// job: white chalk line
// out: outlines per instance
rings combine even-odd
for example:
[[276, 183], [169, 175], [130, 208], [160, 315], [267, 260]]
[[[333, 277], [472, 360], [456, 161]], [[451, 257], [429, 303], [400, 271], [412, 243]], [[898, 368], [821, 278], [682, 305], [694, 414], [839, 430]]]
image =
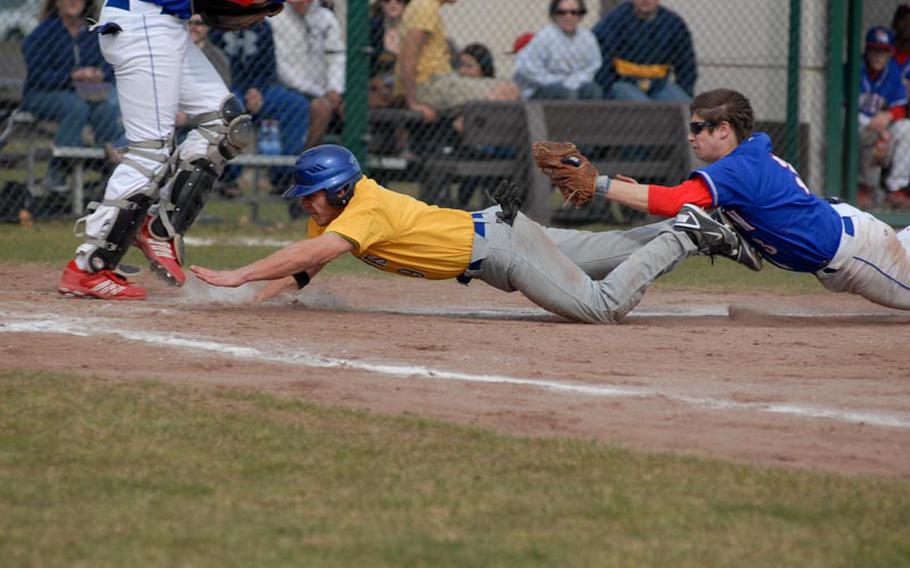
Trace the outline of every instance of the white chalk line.
[[284, 247], [296, 241], [267, 238], [225, 238], [185, 237], [184, 244], [191, 246], [213, 246], [217, 245], [222, 246], [245, 246], [249, 247], [258, 246], [264, 246], [280, 248]]
[[596, 385], [498, 375], [472, 374], [397, 363], [372, 363], [308, 354], [295, 344], [295, 353], [229, 344], [180, 334], [133, 330], [114, 327], [109, 320], [85, 318], [75, 319], [52, 314], [20, 315], [0, 311], [0, 332], [13, 333], [43, 333], [82, 336], [113, 335], [129, 340], [154, 345], [217, 353], [243, 359], [320, 368], [346, 368], [400, 378], [418, 378], [488, 384], [508, 384], [576, 395], [613, 398], [643, 398], [660, 397], [692, 407], [723, 411], [747, 411], [786, 415], [806, 419], [824, 419], [838, 422], [905, 429], [910, 429], [910, 416], [902, 413], [885, 413], [862, 410], [846, 410], [791, 403], [747, 403], [708, 397], [696, 397], [679, 395], [650, 388], [639, 388], [605, 385]]

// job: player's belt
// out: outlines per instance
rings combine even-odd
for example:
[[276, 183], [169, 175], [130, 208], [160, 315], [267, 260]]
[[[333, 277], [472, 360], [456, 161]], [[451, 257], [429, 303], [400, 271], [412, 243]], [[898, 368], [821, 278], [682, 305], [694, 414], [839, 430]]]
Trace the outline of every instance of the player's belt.
[[[480, 237], [485, 238], [486, 228], [486, 223], [483, 219], [482, 213], [472, 213], [474, 233]], [[474, 261], [469, 264], [466, 271], [475, 271], [480, 269], [485, 259], [480, 258]], [[463, 273], [455, 277], [459, 283], [466, 285], [472, 280], [472, 277], [467, 276]]]
[[[843, 233], [851, 237], [855, 237], [855, 226], [851, 217], [847, 216], [841, 216], [842, 223], [843, 227]], [[833, 268], [824, 267], [821, 271], [826, 274], [831, 274], [836, 273], [839, 269]]]
[[855, 230], [853, 221], [851, 217], [847, 216], [842, 216], [841, 218], [844, 228], [844, 232], [851, 237], [855, 236]]

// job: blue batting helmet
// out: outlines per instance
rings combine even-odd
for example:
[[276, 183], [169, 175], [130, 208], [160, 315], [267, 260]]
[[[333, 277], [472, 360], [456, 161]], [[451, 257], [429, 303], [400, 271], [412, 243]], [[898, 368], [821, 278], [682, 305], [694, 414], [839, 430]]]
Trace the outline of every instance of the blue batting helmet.
[[347, 149], [341, 146], [328, 144], [312, 148], [302, 153], [295, 163], [294, 184], [283, 194], [283, 198], [300, 198], [325, 189], [328, 203], [336, 207], [343, 207], [349, 202], [353, 195], [354, 186], [363, 176], [360, 166], [355, 156]]

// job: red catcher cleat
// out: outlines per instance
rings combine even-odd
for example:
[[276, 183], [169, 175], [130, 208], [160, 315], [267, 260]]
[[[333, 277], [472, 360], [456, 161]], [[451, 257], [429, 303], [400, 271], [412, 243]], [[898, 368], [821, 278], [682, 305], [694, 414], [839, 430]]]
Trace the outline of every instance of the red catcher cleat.
[[135, 237], [133, 242], [143, 253], [149, 261], [150, 269], [160, 278], [170, 285], [179, 287], [185, 283], [186, 277], [182, 269], [182, 255], [178, 252], [177, 243], [178, 236], [173, 239], [163, 240], [154, 237], [150, 232], [149, 227], [154, 217], [147, 216]]
[[124, 278], [109, 270], [102, 270], [98, 272], [89, 272], [80, 270], [73, 259], [67, 264], [57, 290], [62, 294], [69, 296], [97, 298], [111, 300], [145, 300], [148, 292], [144, 288], [134, 285]]

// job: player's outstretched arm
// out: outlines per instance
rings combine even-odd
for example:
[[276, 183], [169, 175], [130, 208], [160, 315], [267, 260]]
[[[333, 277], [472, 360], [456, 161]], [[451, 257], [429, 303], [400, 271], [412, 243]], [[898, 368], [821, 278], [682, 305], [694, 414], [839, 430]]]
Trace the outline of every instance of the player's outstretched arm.
[[306, 280], [300, 281], [294, 276], [290, 276], [271, 281], [267, 285], [257, 292], [253, 301], [256, 303], [264, 302], [282, 294], [289, 293], [294, 293], [303, 288], [323, 267], [319, 266], [306, 271]]
[[353, 244], [335, 233], [326, 233], [315, 238], [295, 242], [268, 256], [238, 269], [230, 270], [215, 270], [195, 265], [190, 267], [191, 271], [200, 279], [212, 285], [222, 287], [237, 287], [249, 282], [265, 280], [275, 280], [305, 271], [315, 274], [316, 270], [346, 252], [353, 250]]

